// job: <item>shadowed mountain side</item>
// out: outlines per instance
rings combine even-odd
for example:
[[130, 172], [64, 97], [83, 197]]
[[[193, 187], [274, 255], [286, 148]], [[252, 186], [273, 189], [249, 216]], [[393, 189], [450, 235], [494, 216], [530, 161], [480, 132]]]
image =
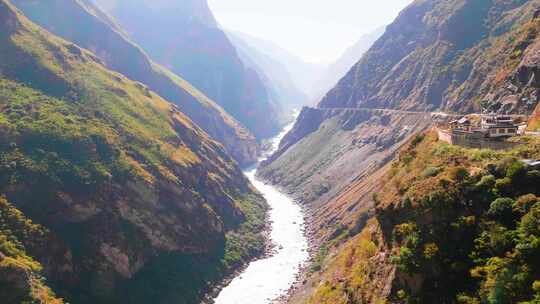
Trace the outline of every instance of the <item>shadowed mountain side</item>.
[[143, 85], [108, 69], [96, 55], [48, 32], [31, 22], [6, 0], [0, 0], [0, 136], [0, 192], [7, 200], [0, 198], [0, 293], [5, 291], [3, 283], [7, 282], [38, 299], [21, 299], [43, 303], [60, 303], [47, 287], [52, 287], [58, 296], [70, 303], [198, 303], [208, 284], [221, 279], [264, 249], [264, 237], [260, 233], [264, 226], [266, 204], [222, 146], [211, 138], [176, 107]]
[[32, 20], [48, 30], [93, 52], [111, 69], [119, 72], [134, 80], [144, 83], [163, 97], [179, 106], [181, 110], [210, 135], [224, 144], [229, 153], [242, 165], [248, 165], [254, 162], [257, 156], [257, 144], [255, 139], [246, 129], [219, 106], [187, 82], [166, 69], [155, 64], [147, 56], [137, 45], [127, 39], [118, 25], [89, 1], [73, 0], [28, 1], [16, 0], [12, 2]]
[[188, 81], [207, 96], [219, 104], [260, 139], [272, 136], [279, 130], [281, 124], [279, 120], [280, 114], [270, 101], [266, 87], [255, 70], [246, 67], [239, 57], [236, 50], [224, 33], [217, 25], [206, 1], [196, 0], [186, 0], [178, 1], [122, 0], [111, 2], [107, 0], [96, 0], [95, 2], [108, 11], [127, 32], [129, 36], [147, 52], [152, 59]]

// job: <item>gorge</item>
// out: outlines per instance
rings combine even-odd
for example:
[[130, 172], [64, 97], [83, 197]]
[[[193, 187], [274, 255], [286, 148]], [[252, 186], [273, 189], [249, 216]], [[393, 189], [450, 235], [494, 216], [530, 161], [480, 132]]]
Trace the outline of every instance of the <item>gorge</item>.
[[[284, 294], [297, 279], [300, 268], [304, 267], [309, 257], [308, 250], [308, 243], [305, 233], [304, 214], [300, 206], [274, 186], [266, 184], [256, 177], [256, 167], [245, 172], [249, 179], [257, 189], [266, 199], [270, 208], [268, 219], [270, 227], [270, 239], [273, 249], [269, 256], [257, 261], [250, 263], [246, 270], [242, 272], [220, 292], [219, 296], [215, 300], [215, 304], [226, 304], [231, 303], [260, 304], [269, 303]], [[292, 123], [272, 140], [272, 149], [268, 152], [267, 156], [274, 152], [282, 138], [291, 129]], [[260, 160], [262, 161], [267, 157], [265, 156]]]
[[[306, 0], [261, 2], [242, 0], [214, 3], [202, 0], [0, 0], [0, 303], [5, 304], [172, 304], [426, 304], [540, 304], [540, 11], [540, 0], [406, 0], [397, 16], [390, 14], [399, 1], [326, 3]], [[358, 42], [328, 67], [302, 59], [289, 50], [297, 47], [319, 55], [352, 31]], [[496, 136], [503, 149], [476, 148], [439, 139], [442, 127], [468, 138]], [[354, 21], [371, 22], [371, 30], [350, 25], [328, 35], [325, 30]], [[295, 34], [310, 13], [313, 20], [307, 33]], [[508, 136], [489, 131], [498, 128], [517, 130]], [[270, 38], [283, 35], [286, 48]], [[269, 36], [247, 34], [256, 28]], [[325, 20], [335, 10], [343, 14]]]

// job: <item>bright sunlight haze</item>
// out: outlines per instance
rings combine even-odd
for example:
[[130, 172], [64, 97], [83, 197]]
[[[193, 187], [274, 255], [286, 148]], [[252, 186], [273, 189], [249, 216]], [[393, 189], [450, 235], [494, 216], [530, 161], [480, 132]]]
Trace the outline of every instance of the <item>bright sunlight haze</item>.
[[363, 35], [372, 31], [381, 26], [389, 24], [411, 0], [379, 0], [375, 1], [357, 0], [337, 0], [333, 1], [311, 0], [209, 0], [210, 7], [221, 25], [226, 29], [241, 32], [272, 41], [308, 62], [328, 63], [332, 62]]

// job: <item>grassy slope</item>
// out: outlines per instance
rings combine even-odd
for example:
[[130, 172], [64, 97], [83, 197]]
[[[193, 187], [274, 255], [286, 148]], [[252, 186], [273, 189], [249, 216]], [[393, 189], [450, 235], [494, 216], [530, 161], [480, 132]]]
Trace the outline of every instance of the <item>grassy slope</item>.
[[245, 126], [259, 139], [272, 136], [279, 131], [280, 123], [278, 110], [269, 99], [267, 89], [257, 73], [243, 64], [238, 55], [236, 50], [224, 33], [218, 26], [206, 2], [196, 1], [168, 1], [155, 6], [154, 1], [129, 0], [131, 1], [117, 1], [112, 5], [103, 1], [102, 7], [110, 7], [110, 12], [129, 33], [132, 38], [156, 61], [187, 80], [222, 107]]
[[253, 135], [219, 106], [186, 81], [163, 67], [153, 63], [142, 50], [125, 36], [119, 26], [104, 13], [92, 4], [84, 1], [76, 0], [57, 0], [45, 3], [40, 1], [32, 2], [16, 0], [12, 2], [22, 10], [30, 19], [51, 32], [92, 51], [106, 64], [108, 68], [121, 73], [132, 79], [144, 83], [163, 97], [179, 106], [191, 119], [215, 139], [223, 143], [231, 155], [240, 162], [244, 164], [254, 161], [256, 156], [248, 150], [256, 150], [256, 144]]
[[[118, 296], [110, 287], [129, 288], [137, 284], [136, 270], [157, 273], [156, 281], [140, 286], [133, 302], [151, 299], [159, 303], [172, 300], [182, 303], [194, 303], [209, 280], [215, 280], [249, 257], [263, 250], [262, 237], [256, 233], [261, 230], [266, 206], [219, 144], [213, 141], [184, 115], [143, 85], [132, 81], [119, 74], [108, 71], [94, 55], [39, 28], [22, 16], [5, 0], [0, 5], [0, 76], [0, 190], [29, 217], [36, 220], [49, 229], [69, 255], [73, 255], [70, 274], [63, 273], [66, 266], [49, 263], [44, 273], [51, 276], [59, 293], [81, 303], [107, 301]], [[130, 264], [123, 270], [102, 256], [105, 242], [129, 258]], [[28, 252], [38, 260], [58, 259], [51, 243], [47, 252], [38, 251]], [[185, 264], [205, 259], [212, 261], [205, 273], [197, 263], [187, 270]], [[169, 286], [155, 285], [164, 275], [175, 276], [176, 280]], [[152, 295], [152, 287], [162, 288], [159, 296]], [[168, 258], [179, 267], [162, 264]], [[166, 275], [159, 269], [169, 269]]]
[[64, 304], [63, 300], [56, 297], [47, 285], [42, 275], [43, 266], [27, 254], [25, 246], [41, 246], [45, 245], [47, 230], [41, 226], [34, 223], [27, 218], [4, 198], [0, 196], [0, 297], [7, 303], [32, 303], [55, 304]]
[[538, 228], [539, 189], [540, 175], [538, 171], [525, 169], [516, 159], [540, 157], [540, 142], [536, 139], [522, 139], [522, 146], [506, 152], [497, 152], [486, 150], [473, 150], [450, 146], [437, 140], [436, 135], [432, 132], [411, 142], [392, 164], [392, 168], [386, 175], [383, 188], [374, 198], [377, 208], [376, 217], [368, 222], [361, 233], [340, 243], [320, 258], [322, 269], [310, 283], [323, 282], [305, 300], [310, 303], [381, 303], [385, 301], [395, 303], [453, 303], [514, 303], [534, 300], [539, 268], [536, 257], [539, 249], [536, 242], [540, 235]]

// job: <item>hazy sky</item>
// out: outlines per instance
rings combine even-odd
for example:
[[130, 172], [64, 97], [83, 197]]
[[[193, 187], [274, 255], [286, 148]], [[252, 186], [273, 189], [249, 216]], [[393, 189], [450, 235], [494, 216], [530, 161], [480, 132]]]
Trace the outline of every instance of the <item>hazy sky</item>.
[[363, 34], [390, 23], [405, 6], [413, 0], [209, 0], [210, 6], [219, 22], [224, 28], [242, 32], [268, 40], [272, 41], [307, 61], [329, 63], [336, 59]]

